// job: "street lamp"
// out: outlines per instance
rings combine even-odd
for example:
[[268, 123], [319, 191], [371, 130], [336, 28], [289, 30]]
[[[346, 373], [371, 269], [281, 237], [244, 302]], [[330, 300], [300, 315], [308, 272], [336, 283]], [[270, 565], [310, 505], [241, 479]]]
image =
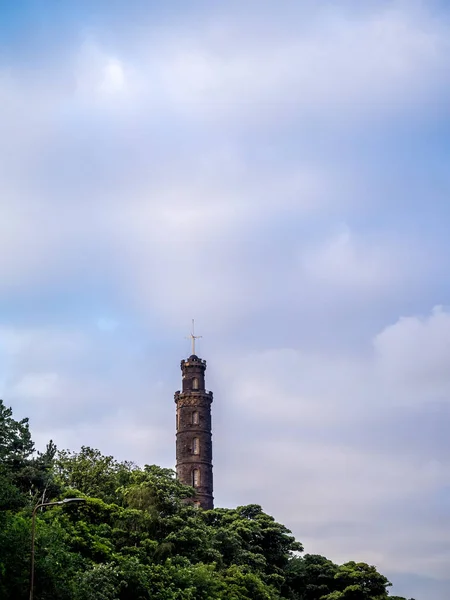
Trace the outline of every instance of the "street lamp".
[[31, 564], [30, 585], [30, 589], [29, 600], [33, 600], [34, 588], [34, 566], [35, 544], [35, 524], [36, 516], [38, 509], [45, 507], [58, 505], [62, 505], [67, 503], [76, 502], [81, 502], [85, 501], [85, 498], [66, 498], [60, 501], [48, 502], [42, 502], [37, 504], [34, 508], [32, 514], [32, 525], [31, 548]]

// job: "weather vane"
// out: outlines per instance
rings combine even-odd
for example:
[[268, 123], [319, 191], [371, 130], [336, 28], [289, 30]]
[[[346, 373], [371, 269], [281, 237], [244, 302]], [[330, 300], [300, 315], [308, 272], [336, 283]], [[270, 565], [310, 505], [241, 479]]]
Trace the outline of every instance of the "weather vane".
[[196, 336], [194, 333], [194, 319], [192, 319], [192, 330], [190, 336], [185, 339], [190, 339], [192, 344], [192, 355], [195, 355], [195, 340], [203, 337], [201, 336]]

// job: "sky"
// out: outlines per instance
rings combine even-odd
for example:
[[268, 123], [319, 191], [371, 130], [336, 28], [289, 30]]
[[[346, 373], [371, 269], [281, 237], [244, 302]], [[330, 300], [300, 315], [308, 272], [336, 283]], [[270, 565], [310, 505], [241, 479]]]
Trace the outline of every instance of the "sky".
[[204, 2], [0, 0], [0, 395], [18, 418], [29, 417], [33, 436], [40, 450], [52, 438], [60, 449], [92, 446], [119, 459], [175, 467], [175, 391], [181, 388], [180, 360], [188, 356], [191, 319], [196, 318], [197, 353], [208, 362], [207, 385], [213, 392], [215, 504], [229, 507], [255, 502], [292, 530], [308, 552], [322, 554], [338, 562], [353, 560], [373, 563], [394, 582], [392, 593], [427, 600], [447, 600], [450, 595], [450, 438], [450, 282], [448, 276], [450, 253], [450, 2], [427, 0], [376, 0]]

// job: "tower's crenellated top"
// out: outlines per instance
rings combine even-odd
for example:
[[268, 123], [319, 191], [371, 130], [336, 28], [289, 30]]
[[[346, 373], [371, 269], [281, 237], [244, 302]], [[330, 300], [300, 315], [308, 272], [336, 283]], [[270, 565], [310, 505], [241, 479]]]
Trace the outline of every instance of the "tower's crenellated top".
[[181, 362], [181, 368], [190, 366], [194, 366], [202, 365], [205, 369], [207, 364], [206, 362], [207, 361], [200, 358], [196, 355], [192, 355], [186, 359], [182, 359]]
[[193, 354], [188, 358], [182, 360], [180, 364], [182, 373], [182, 393], [197, 392], [206, 393], [205, 386], [205, 381], [206, 361], [200, 358], [197, 355]]

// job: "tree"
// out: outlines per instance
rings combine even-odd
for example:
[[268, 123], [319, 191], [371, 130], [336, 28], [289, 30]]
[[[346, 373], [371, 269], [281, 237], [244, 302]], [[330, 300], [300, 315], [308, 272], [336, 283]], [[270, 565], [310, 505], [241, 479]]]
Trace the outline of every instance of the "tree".
[[120, 588], [123, 583], [120, 578], [120, 574], [115, 566], [110, 564], [99, 564], [84, 572], [78, 574], [75, 581], [74, 592], [74, 600], [119, 600], [119, 592]]
[[200, 513], [200, 517], [213, 528], [212, 545], [221, 552], [225, 565], [238, 564], [251, 566], [255, 571], [270, 575], [280, 575], [288, 565], [293, 553], [303, 549], [301, 544], [295, 540], [289, 529], [275, 521], [274, 518], [264, 513], [259, 505], [240, 506], [235, 509], [217, 509]]
[[82, 446], [80, 452], [71, 452], [67, 450], [60, 451], [57, 455], [54, 465], [57, 482], [63, 487], [75, 489], [88, 496], [99, 498], [107, 502], [120, 502], [121, 497], [117, 490], [128, 483], [131, 473], [135, 467], [132, 462], [118, 462], [111, 456], [104, 456], [98, 449]]
[[3, 514], [2, 525], [0, 528], [0, 598], [3, 600], [19, 600], [25, 597], [28, 589], [29, 577], [30, 535], [30, 519], [19, 513], [14, 513], [9, 511]]
[[58, 489], [53, 480], [53, 462], [57, 447], [50, 441], [44, 453], [39, 453], [35, 456], [35, 450], [29, 429], [29, 422], [27, 418], [18, 421], [13, 418], [12, 409], [5, 406], [2, 400], [0, 400], [0, 510], [17, 507], [19, 504], [32, 503], [41, 495], [50, 497], [57, 493]]
[[285, 581], [283, 587], [283, 591], [287, 598], [291, 598], [297, 600], [320, 600], [335, 589], [336, 585], [335, 576], [338, 570], [338, 566], [324, 556], [307, 554], [303, 557], [294, 557], [290, 560], [285, 572]]
[[387, 578], [380, 574], [374, 566], [370, 566], [365, 563], [358, 563], [351, 561], [339, 566], [334, 578], [336, 582], [336, 590], [325, 596], [322, 600], [383, 600], [388, 597], [387, 588], [392, 585]]
[[20, 421], [16, 421], [13, 417], [12, 409], [5, 406], [2, 400], [0, 400], [0, 465], [10, 471], [15, 472], [23, 468], [25, 461], [34, 453], [34, 447], [29, 429], [29, 420], [26, 418]]
[[26, 485], [27, 479], [27, 469], [30, 465], [30, 458], [34, 451], [34, 446], [29, 429], [28, 418], [18, 421], [13, 418], [12, 409], [5, 406], [2, 400], [0, 402], [0, 509], [4, 510], [22, 503], [24, 499], [19, 492], [27, 492]]

